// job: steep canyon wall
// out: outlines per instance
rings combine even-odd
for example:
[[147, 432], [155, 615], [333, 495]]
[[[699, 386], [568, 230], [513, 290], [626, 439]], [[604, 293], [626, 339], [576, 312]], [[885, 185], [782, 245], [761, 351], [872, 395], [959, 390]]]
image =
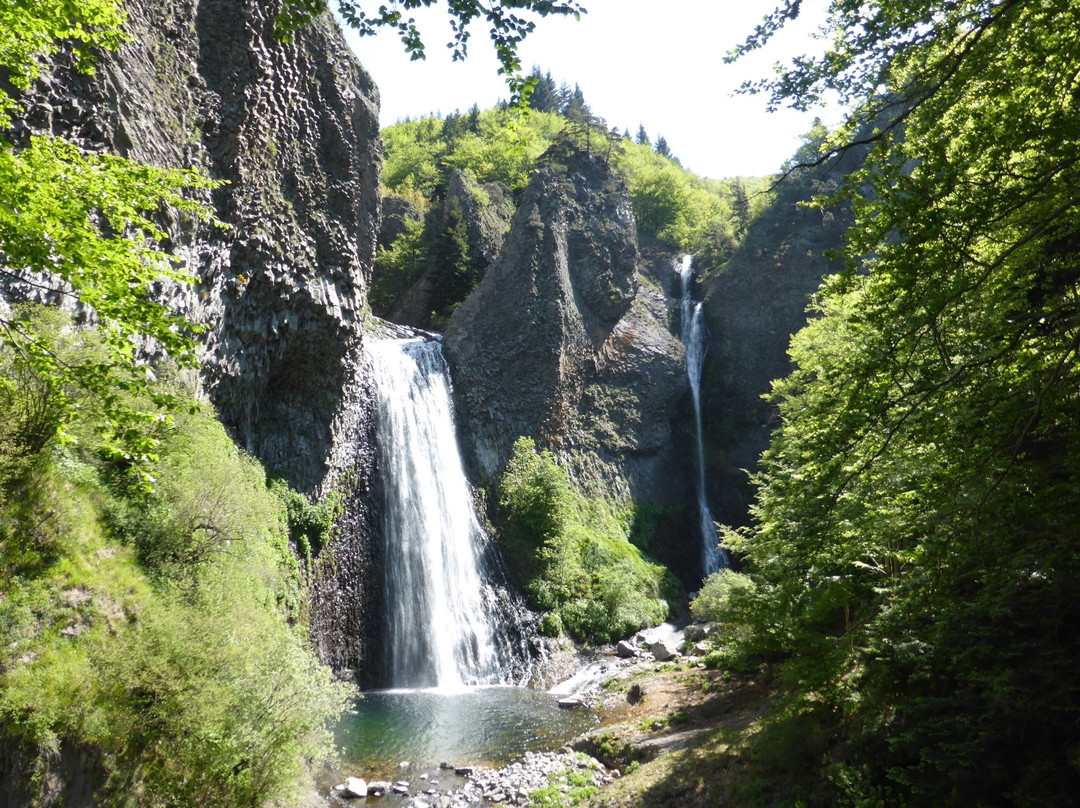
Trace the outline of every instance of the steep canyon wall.
[[[47, 132], [64, 136], [90, 151], [107, 151], [159, 166], [194, 167], [228, 183], [206, 199], [228, 230], [167, 219], [168, 249], [197, 274], [195, 285], [161, 290], [179, 311], [208, 326], [201, 349], [201, 387], [238, 443], [301, 491], [313, 496], [340, 488], [347, 508], [337, 540], [323, 550], [313, 569], [311, 625], [321, 657], [340, 669], [361, 666], [377, 609], [378, 587], [368, 583], [377, 565], [370, 548], [377, 520], [370, 503], [376, 477], [369, 373], [362, 355], [366, 302], [379, 219], [378, 187], [381, 154], [377, 89], [350, 51], [329, 14], [297, 32], [293, 43], [276, 42], [273, 27], [279, 0], [126, 0], [129, 38], [115, 53], [100, 54], [94, 75], [80, 75], [67, 67], [61, 54], [22, 98], [26, 109], [14, 138]], [[34, 297], [34, 291], [13, 283], [4, 292], [9, 298]]]

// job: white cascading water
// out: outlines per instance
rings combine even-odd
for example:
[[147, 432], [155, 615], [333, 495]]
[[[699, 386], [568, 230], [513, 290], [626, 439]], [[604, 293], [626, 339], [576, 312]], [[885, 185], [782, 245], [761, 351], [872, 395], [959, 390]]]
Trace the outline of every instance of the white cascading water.
[[702, 567], [706, 576], [728, 566], [729, 562], [726, 552], [719, 544], [719, 535], [707, 502], [705, 482], [705, 464], [701, 409], [701, 381], [706, 349], [702, 307], [702, 303], [693, 301], [693, 265], [692, 256], [686, 255], [677, 270], [681, 283], [680, 314], [680, 338], [686, 350], [687, 370], [691, 390], [695, 427], [697, 469], [696, 490], [702, 545]]
[[385, 517], [389, 683], [394, 688], [435, 688], [451, 690], [473, 685], [506, 683], [499, 651], [511, 641], [501, 634], [491, 588], [484, 579], [479, 550], [486, 539], [474, 513], [471, 493], [463, 470], [454, 427], [448, 371], [438, 342], [420, 339], [369, 341], [376, 387], [379, 457], [386, 490]]

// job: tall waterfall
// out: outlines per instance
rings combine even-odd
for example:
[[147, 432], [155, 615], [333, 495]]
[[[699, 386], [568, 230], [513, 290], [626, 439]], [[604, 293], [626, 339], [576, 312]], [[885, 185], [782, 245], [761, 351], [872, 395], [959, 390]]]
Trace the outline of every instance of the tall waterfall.
[[692, 256], [686, 255], [677, 271], [681, 281], [680, 316], [680, 338], [686, 349], [687, 370], [694, 411], [697, 468], [696, 491], [702, 546], [702, 565], [704, 574], [708, 575], [729, 565], [727, 554], [719, 545], [718, 532], [707, 502], [705, 482], [705, 465], [701, 407], [701, 380], [706, 350], [704, 327], [702, 320], [702, 303], [693, 301], [693, 269]]
[[514, 605], [486, 580], [481, 549], [488, 540], [477, 521], [456, 440], [447, 368], [438, 342], [420, 339], [372, 341], [369, 345], [377, 392], [378, 450], [386, 492], [384, 528], [389, 682], [390, 687], [434, 687], [452, 689], [468, 685], [512, 683], [514, 659], [522, 659], [523, 631], [513, 624]]

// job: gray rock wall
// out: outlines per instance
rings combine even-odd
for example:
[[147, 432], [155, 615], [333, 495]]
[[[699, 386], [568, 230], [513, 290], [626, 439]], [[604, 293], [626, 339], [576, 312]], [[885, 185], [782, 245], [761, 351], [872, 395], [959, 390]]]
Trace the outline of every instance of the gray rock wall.
[[671, 423], [687, 393], [683, 347], [667, 328], [668, 303], [658, 283], [641, 283], [641, 272], [652, 271], [640, 257], [629, 194], [603, 160], [578, 153], [561, 165], [542, 168], [534, 176], [513, 219], [500, 255], [488, 270], [476, 291], [458, 307], [447, 330], [444, 349], [453, 370], [458, 417], [468, 460], [481, 483], [489, 483], [502, 471], [518, 436], [531, 436], [567, 464], [578, 486], [587, 492], [639, 502], [674, 503], [680, 500], [686, 465]]
[[237, 442], [304, 493], [319, 494], [334, 486], [342, 491], [347, 510], [334, 540], [323, 549], [311, 572], [311, 636], [322, 659], [337, 668], [362, 669], [367, 661], [380, 590], [372, 539], [378, 529], [371, 493], [376, 480], [368, 374], [362, 356], [366, 301], [378, 226], [380, 153], [377, 90], [349, 50], [329, 14], [297, 32], [294, 44], [279, 45], [272, 34], [278, 0], [126, 0], [131, 38], [118, 52], [102, 55], [93, 76], [77, 75], [60, 62], [45, 73], [25, 97], [27, 112], [15, 137], [47, 131], [73, 139], [86, 149], [109, 151], [159, 166], [197, 167], [228, 184], [207, 198], [227, 231], [176, 220], [165, 221], [171, 251], [197, 272], [195, 286], [163, 289], [161, 294], [191, 318], [209, 325], [201, 350], [203, 389]]
[[194, 288], [164, 290], [188, 316], [210, 325], [203, 349], [203, 385], [221, 418], [242, 445], [309, 494], [322, 488], [333, 470], [347, 467], [362, 420], [353, 415], [361, 401], [360, 342], [378, 219], [379, 141], [376, 90], [327, 15], [299, 32], [291, 45], [275, 43], [271, 26], [280, 3], [261, 0], [127, 0], [131, 38], [118, 52], [101, 56], [94, 76], [79, 76], [61, 66], [45, 73], [30, 91], [20, 137], [29, 132], [51, 132], [72, 138], [88, 149], [111, 151], [159, 166], [195, 166], [228, 183], [209, 200], [228, 231], [177, 221], [167, 222], [172, 251], [197, 270], [199, 281]]

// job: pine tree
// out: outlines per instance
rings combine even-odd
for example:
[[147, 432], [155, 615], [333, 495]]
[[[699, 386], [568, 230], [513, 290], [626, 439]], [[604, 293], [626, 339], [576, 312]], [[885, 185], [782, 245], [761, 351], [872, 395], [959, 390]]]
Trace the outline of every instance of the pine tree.
[[588, 105], [585, 101], [583, 93], [579, 86], [575, 83], [573, 91], [567, 93], [564, 100], [560, 111], [566, 118], [576, 121], [584, 121], [590, 116], [591, 112]]
[[733, 190], [733, 200], [732, 207], [736, 222], [736, 234], [741, 237], [746, 231], [748, 227], [750, 219], [750, 202], [744, 185], [741, 180], [736, 180]]
[[655, 152], [661, 156], [671, 159], [671, 152], [666, 140], [663, 136], [659, 136], [654, 147]]
[[652, 145], [646, 130], [642, 124], [639, 124], [639, 128], [634, 141], [639, 145]]
[[433, 253], [434, 265], [432, 303], [433, 310], [441, 314], [446, 314], [451, 306], [465, 298], [472, 289], [477, 279], [477, 274], [469, 255], [466, 227], [460, 203], [455, 199], [449, 199], [445, 207], [442, 231], [438, 234]]
[[550, 72], [542, 74], [539, 67], [535, 66], [528, 77], [536, 82], [533, 92], [529, 100], [529, 107], [539, 112], [558, 112], [560, 105], [558, 91]]

